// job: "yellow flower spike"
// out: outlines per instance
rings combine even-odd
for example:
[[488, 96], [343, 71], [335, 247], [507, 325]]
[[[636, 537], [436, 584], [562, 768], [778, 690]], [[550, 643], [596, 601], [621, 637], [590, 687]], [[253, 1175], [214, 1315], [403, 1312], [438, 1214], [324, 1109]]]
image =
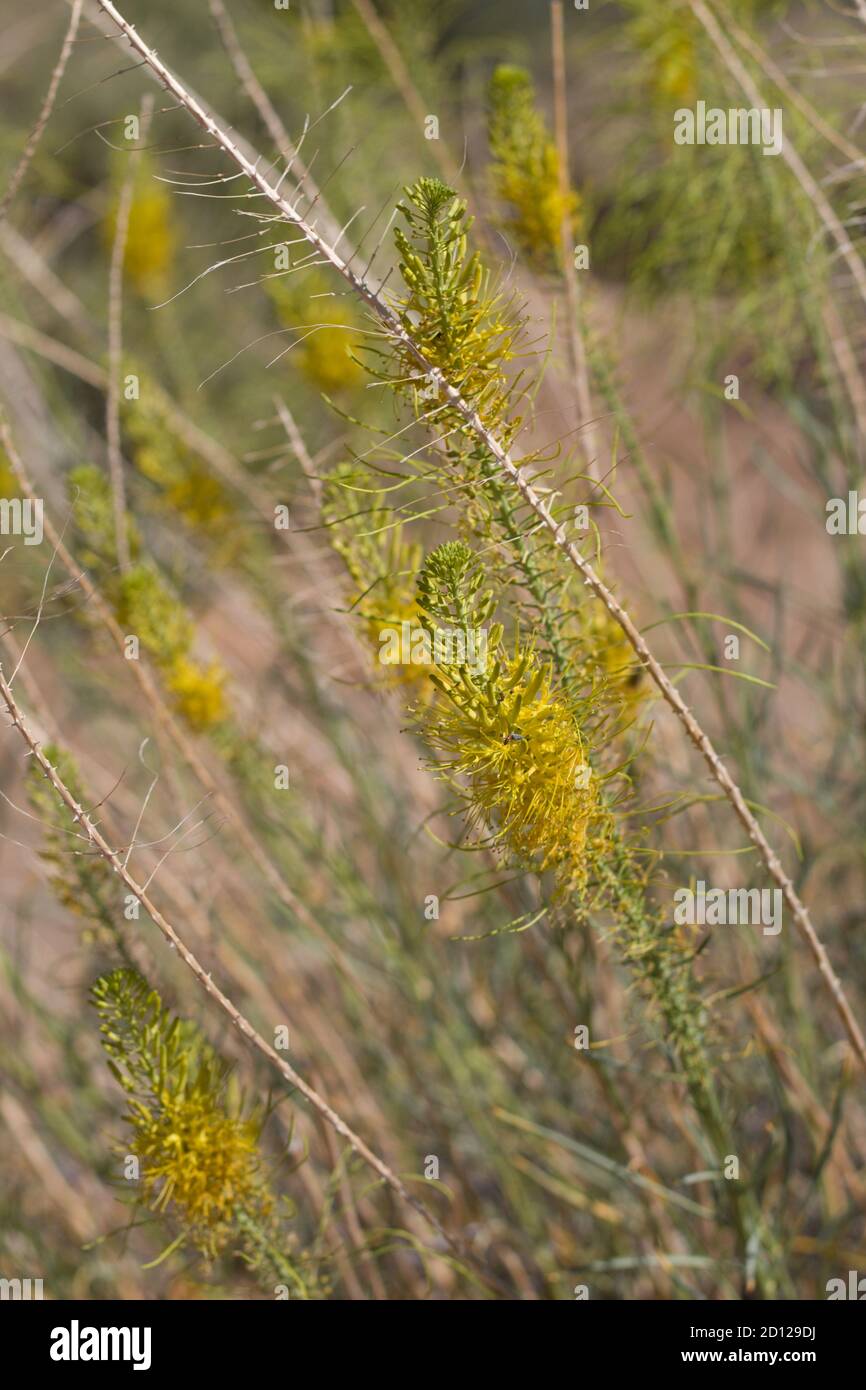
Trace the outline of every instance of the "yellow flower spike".
[[241, 1217], [265, 1227], [275, 1206], [265, 1178], [259, 1144], [262, 1117], [258, 1111], [245, 1112], [228, 1094], [229, 1069], [193, 1025], [173, 1020], [156, 993], [132, 970], [117, 970], [97, 980], [91, 996], [100, 1017], [102, 1040], [113, 1074], [127, 1094], [127, 1121], [132, 1131], [131, 1150], [140, 1161], [140, 1197], [153, 1211], [173, 1215], [190, 1241], [208, 1258], [214, 1258], [239, 1234]]
[[206, 730], [221, 722], [227, 716], [227, 704], [225, 694], [225, 673], [215, 662], [207, 667], [201, 667], [183, 655], [179, 655], [165, 670], [166, 684], [173, 696], [177, 708], [190, 726], [197, 731]]
[[666, 112], [674, 105], [692, 105], [695, 99], [699, 68], [698, 38], [699, 24], [687, 4], [671, 5], [660, 14], [658, 7], [647, 0], [629, 0], [629, 8], [636, 13], [628, 28], [633, 40], [646, 56], [648, 83], [653, 100]]
[[[408, 229], [394, 229], [405, 291], [391, 297], [392, 307], [426, 360], [473, 406], [487, 426], [497, 429], [503, 442], [508, 444], [521, 423], [512, 408], [517, 385], [505, 368], [519, 353], [523, 321], [495, 288], [476, 254], [469, 251], [467, 234], [471, 225], [464, 202], [439, 179], [422, 178], [405, 190], [406, 201], [398, 205]], [[452, 409], [438, 381], [420, 376], [417, 359], [398, 339], [387, 350], [365, 349], [372, 361], [385, 360], [382, 371], [370, 367], [371, 374], [394, 384], [397, 390], [412, 397], [416, 406], [422, 396], [426, 411], [440, 406], [437, 429], [453, 418], [455, 427], [465, 432], [466, 420]]]
[[600, 601], [591, 600], [580, 610], [581, 648], [585, 653], [582, 663], [592, 684], [602, 687], [608, 700], [618, 703], [623, 716], [631, 716], [648, 693], [642, 668], [636, 664], [634, 651], [620, 626]]
[[502, 65], [494, 73], [488, 93], [488, 130], [492, 161], [491, 175], [495, 194], [510, 209], [506, 224], [515, 237], [521, 250], [541, 269], [561, 266], [563, 222], [567, 221], [572, 230], [577, 230], [581, 201], [571, 189], [563, 196], [557, 150], [542, 117], [536, 108], [534, 87], [528, 73], [517, 67]]
[[[512, 656], [500, 651], [489, 657], [484, 671], [470, 675], [465, 667], [439, 667], [434, 680], [436, 695], [426, 708], [415, 707], [416, 727], [438, 756], [429, 765], [455, 788], [464, 804], [469, 824], [483, 836], [491, 836], [513, 860], [538, 872], [553, 871], [559, 895], [586, 884], [593, 862], [610, 842], [611, 817], [602, 800], [597, 777], [586, 775], [588, 752], [575, 709], [553, 685], [551, 667], [517, 639]], [[478, 592], [478, 568], [471, 551], [460, 543], [448, 543], [428, 555], [418, 584], [423, 606], [432, 621], [444, 625], [455, 621], [455, 612], [461, 612], [468, 627], [475, 621], [471, 595]]]
[[[137, 292], [145, 297], [164, 289], [176, 245], [171, 198], [165, 186], [154, 179], [149, 163], [145, 158], [139, 167], [130, 213], [124, 259], [124, 273]], [[104, 220], [102, 231], [104, 245], [109, 252], [114, 241], [119, 199], [115, 197]]]
[[319, 270], [305, 270], [299, 274], [266, 278], [265, 286], [285, 327], [297, 333], [297, 345], [288, 353], [287, 362], [299, 368], [312, 384], [327, 394], [338, 393], [358, 386], [364, 371], [355, 356], [362, 342], [359, 320], [349, 302], [328, 292], [329, 282]]

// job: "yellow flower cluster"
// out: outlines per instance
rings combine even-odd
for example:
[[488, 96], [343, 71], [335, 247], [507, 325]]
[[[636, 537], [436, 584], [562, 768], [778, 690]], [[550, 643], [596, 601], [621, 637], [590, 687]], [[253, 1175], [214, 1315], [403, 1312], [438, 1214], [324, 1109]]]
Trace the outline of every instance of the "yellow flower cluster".
[[665, 108], [693, 104], [695, 99], [698, 65], [697, 40], [698, 24], [688, 6], [672, 6], [660, 15], [657, 5], [649, 6], [643, 0], [638, 0], [636, 7], [638, 12], [630, 27], [632, 39], [644, 51], [649, 70], [649, 85], [654, 99]]
[[463, 630], [467, 651], [471, 635], [480, 660], [439, 663], [430, 679], [436, 694], [427, 708], [415, 707], [416, 727], [438, 756], [429, 766], [454, 787], [463, 803], [469, 825], [481, 840], [490, 839], [520, 864], [537, 872], [553, 871], [558, 895], [585, 886], [594, 863], [610, 839], [611, 823], [574, 702], [554, 685], [551, 668], [517, 638], [511, 656], [502, 648], [503, 627], [492, 622], [493, 594], [483, 590], [484, 572], [470, 548], [461, 542], [447, 542], [428, 554], [418, 580], [419, 605], [429, 632]]
[[330, 294], [324, 276], [315, 270], [302, 270], [284, 277], [271, 277], [264, 282], [281, 322], [296, 334], [297, 347], [293, 346], [285, 360], [298, 367], [311, 383], [326, 394], [343, 392], [357, 386], [363, 376], [363, 369], [353, 354], [358, 351], [361, 337], [357, 318], [347, 299]]
[[127, 521], [131, 555], [135, 562], [128, 572], [118, 575], [116, 568], [114, 520], [110, 487], [106, 474], [94, 466], [84, 465], [70, 471], [69, 479], [73, 516], [84, 543], [82, 560], [101, 575], [104, 591], [126, 633], [136, 636], [161, 670], [179, 712], [196, 732], [210, 728], [226, 718], [225, 676], [219, 665], [199, 666], [190, 656], [195, 636], [194, 624], [181, 603], [151, 564], [137, 561], [141, 541], [132, 520]]
[[563, 191], [560, 179], [560, 164], [557, 149], [536, 106], [534, 87], [528, 74], [519, 68], [502, 64], [494, 73], [488, 93], [488, 134], [492, 160], [491, 177], [495, 195], [510, 209], [506, 222], [521, 249], [537, 267], [545, 269], [561, 266], [563, 226], [567, 226], [570, 234], [577, 229], [581, 202], [574, 190]]
[[148, 650], [161, 670], [178, 710], [194, 730], [203, 731], [219, 723], [226, 717], [227, 709], [224, 688], [225, 674], [217, 664], [202, 666], [191, 660], [190, 653], [194, 638], [194, 628], [186, 611], [155, 570], [141, 563], [122, 576], [118, 584], [118, 617], [128, 631], [137, 635], [142, 646]]
[[159, 491], [159, 505], [179, 516], [192, 529], [202, 532], [219, 545], [220, 555], [229, 558], [236, 545], [232, 543], [239, 529], [235, 525], [235, 511], [227, 489], [174, 434], [157, 402], [141, 400], [125, 403], [123, 415], [123, 425], [130, 456], [136, 467]]
[[208, 1258], [215, 1258], [241, 1231], [243, 1222], [265, 1227], [274, 1205], [264, 1174], [259, 1146], [262, 1118], [257, 1111], [245, 1113], [242, 1101], [231, 1094], [229, 1068], [192, 1024], [173, 1018], [140, 975], [122, 968], [98, 979], [91, 994], [100, 1019], [102, 1040], [113, 1073], [127, 1095], [127, 1122], [131, 1131], [131, 1151], [140, 1163], [140, 1198], [152, 1211], [174, 1215], [187, 1238]]
[[641, 668], [636, 660], [635, 653], [620, 625], [612, 616], [600, 600], [588, 598], [580, 609], [579, 620], [581, 634], [582, 664], [592, 685], [601, 685], [606, 703], [618, 705], [622, 714], [631, 715], [646, 695], [646, 686]]
[[[130, 213], [124, 259], [124, 274], [142, 296], [157, 293], [163, 289], [174, 254], [176, 243], [170, 195], [164, 185], [155, 180], [147, 161], [143, 160], [139, 166]], [[119, 195], [112, 201], [103, 223], [103, 240], [109, 253], [113, 244], [116, 231]]]
[[455, 783], [468, 806], [469, 820], [483, 837], [488, 831], [519, 861], [539, 872], [554, 870], [560, 892], [578, 888], [586, 882], [591, 857], [608, 831], [608, 815], [601, 802], [597, 777], [592, 769], [576, 718], [564, 698], [553, 687], [549, 668], [541, 665], [534, 652], [516, 645], [513, 656], [499, 655], [485, 677], [472, 676], [466, 668], [440, 668], [433, 677], [438, 693], [434, 704], [421, 717], [422, 733], [441, 756], [432, 766]]
[[166, 684], [174, 699], [175, 706], [190, 726], [196, 730], [205, 730], [218, 724], [225, 719], [227, 711], [224, 686], [226, 676], [217, 663], [206, 666], [199, 666], [185, 655], [177, 655], [166, 670]]
[[261, 1206], [264, 1198], [260, 1168], [258, 1123], [226, 1113], [210, 1087], [198, 1085], [183, 1093], [164, 1092], [158, 1104], [135, 1106], [133, 1117], [133, 1149], [142, 1164], [143, 1199], [156, 1211], [163, 1212], [173, 1204], [197, 1247], [210, 1256], [216, 1255], [232, 1236], [236, 1211], [253, 1203]]

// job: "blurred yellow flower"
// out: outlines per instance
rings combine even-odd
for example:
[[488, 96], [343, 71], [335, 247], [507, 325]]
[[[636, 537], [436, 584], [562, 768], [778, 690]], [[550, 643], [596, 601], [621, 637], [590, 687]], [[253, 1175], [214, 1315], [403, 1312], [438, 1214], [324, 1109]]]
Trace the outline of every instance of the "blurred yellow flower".
[[286, 361], [295, 366], [320, 390], [328, 394], [349, 389], [357, 385], [363, 374], [362, 368], [352, 355], [359, 347], [361, 338], [357, 316], [349, 303], [343, 298], [329, 294], [327, 280], [315, 270], [304, 270], [284, 277], [266, 279], [265, 285], [276, 307], [280, 320], [288, 329], [296, 331], [296, 343], [287, 354]]
[[165, 672], [166, 684], [173, 697], [175, 705], [191, 728], [197, 731], [206, 730], [221, 722], [227, 715], [227, 705], [225, 695], [225, 674], [220, 666], [214, 663], [207, 667], [201, 667], [184, 655], [177, 656]]
[[560, 164], [557, 149], [535, 104], [535, 92], [529, 75], [520, 68], [504, 65], [496, 69], [490, 84], [488, 99], [488, 130], [492, 159], [491, 176], [495, 194], [509, 209], [507, 224], [523, 252], [541, 269], [561, 265], [563, 225], [567, 224], [570, 234], [579, 224], [580, 200], [572, 189], [563, 192], [560, 181]]
[[[164, 185], [156, 181], [148, 165], [143, 161], [136, 175], [136, 183], [130, 213], [124, 259], [124, 275], [141, 295], [158, 293], [164, 286], [176, 247], [176, 236], [173, 224], [173, 211], [170, 196]], [[112, 201], [103, 223], [103, 239], [109, 254], [115, 238], [119, 200], [119, 193]]]

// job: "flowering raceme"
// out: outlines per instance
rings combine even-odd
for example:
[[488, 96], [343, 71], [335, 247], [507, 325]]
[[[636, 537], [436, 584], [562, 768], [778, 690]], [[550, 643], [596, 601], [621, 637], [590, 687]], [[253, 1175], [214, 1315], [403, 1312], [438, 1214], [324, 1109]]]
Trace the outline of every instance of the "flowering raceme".
[[222, 483], [202, 461], [179, 439], [171, 428], [159, 401], [150, 392], [146, 398], [123, 403], [123, 430], [130, 459], [141, 474], [154, 484], [157, 491], [155, 504], [158, 509], [179, 515], [191, 530], [200, 531], [219, 546], [220, 559], [229, 559], [237, 549], [235, 515], [231, 497]]
[[101, 578], [117, 619], [130, 635], [135, 635], [160, 669], [180, 714], [195, 731], [205, 731], [226, 718], [225, 673], [219, 665], [199, 666], [190, 656], [196, 634], [193, 621], [176, 595], [152, 564], [138, 560], [141, 544], [137, 528], [129, 520], [127, 531], [134, 563], [125, 573], [116, 573], [113, 512], [110, 485], [105, 475], [94, 466], [84, 465], [69, 472], [74, 520], [86, 546], [81, 557]]
[[[509, 442], [521, 421], [508, 415], [517, 384], [507, 376], [506, 367], [517, 356], [523, 325], [494, 286], [477, 253], [469, 253], [467, 235], [471, 225], [464, 200], [438, 179], [422, 178], [405, 190], [406, 201], [398, 205], [407, 225], [394, 231], [405, 290], [392, 296], [392, 307], [426, 361], [470, 403], [488, 427], [497, 427], [504, 442]], [[385, 359], [385, 370], [377, 374], [411, 397], [419, 410], [448, 404], [442, 384], [421, 374], [415, 354], [398, 338], [384, 351], [367, 347], [368, 356]], [[443, 429], [448, 414], [437, 413], [437, 429]], [[455, 425], [466, 423], [454, 412]]]
[[240, 1101], [229, 1098], [229, 1066], [216, 1054], [194, 1025], [172, 1017], [141, 976], [121, 968], [97, 980], [91, 995], [100, 1018], [102, 1039], [112, 1072], [127, 1095], [127, 1120], [132, 1136], [132, 1152], [140, 1164], [140, 1198], [155, 1212], [173, 1214], [189, 1240], [208, 1258], [213, 1258], [242, 1230], [241, 1222], [266, 1225], [274, 1204], [265, 1179], [259, 1146], [262, 1118], [258, 1111], [245, 1112]]
[[[143, 160], [136, 174], [135, 189], [130, 211], [123, 265], [125, 275], [140, 295], [146, 296], [161, 292], [173, 260], [176, 244], [171, 198], [164, 185], [155, 179], [147, 161]], [[116, 233], [118, 202], [116, 198], [109, 208], [103, 223], [102, 232], [104, 244], [110, 250]]]
[[620, 625], [598, 599], [587, 599], [579, 610], [581, 660], [580, 664], [592, 683], [600, 687], [605, 702], [611, 706], [618, 706], [621, 716], [632, 716], [647, 694], [642, 668], [636, 664], [634, 651]]
[[[469, 825], [505, 848], [518, 862], [538, 872], [554, 871], [560, 894], [586, 884], [593, 861], [609, 833], [609, 819], [572, 702], [554, 687], [550, 667], [517, 638], [511, 656], [501, 646], [502, 631], [498, 624], [492, 628], [485, 670], [473, 673], [467, 665], [440, 666], [431, 678], [438, 694], [427, 708], [415, 710], [419, 731], [440, 756], [430, 765], [454, 785], [466, 806]], [[430, 553], [418, 582], [422, 609], [434, 623], [463, 624], [465, 630], [476, 629], [489, 617], [490, 597], [478, 597], [482, 574], [468, 546], [451, 542]]]
[[541, 872], [552, 868], [560, 880], [576, 886], [586, 878], [585, 852], [591, 829], [602, 817], [597, 782], [587, 761], [578, 725], [568, 707], [552, 688], [549, 668], [542, 667], [533, 652], [516, 646], [513, 657], [500, 657], [491, 676], [480, 682], [464, 668], [444, 669], [434, 678], [442, 697], [424, 719], [424, 736], [443, 756], [435, 766], [456, 778], [465, 778], [470, 822], [491, 827], [495, 839], [503, 842], [517, 859]]
[[328, 283], [319, 271], [307, 271], [300, 285], [291, 277], [271, 276], [265, 280], [265, 286], [276, 307], [279, 318], [286, 328], [297, 333], [296, 346], [291, 348], [287, 360], [298, 367], [313, 385], [324, 393], [337, 393], [358, 386], [363, 374], [361, 366], [353, 355], [358, 349], [360, 338], [359, 322], [351, 305], [328, 291]]
[[573, 190], [562, 191], [557, 149], [535, 105], [535, 94], [530, 76], [520, 68], [502, 65], [494, 73], [488, 93], [488, 132], [492, 159], [491, 176], [495, 194], [508, 208], [507, 224], [521, 249], [538, 268], [550, 269], [561, 265], [563, 224], [574, 230], [579, 220], [580, 200]]

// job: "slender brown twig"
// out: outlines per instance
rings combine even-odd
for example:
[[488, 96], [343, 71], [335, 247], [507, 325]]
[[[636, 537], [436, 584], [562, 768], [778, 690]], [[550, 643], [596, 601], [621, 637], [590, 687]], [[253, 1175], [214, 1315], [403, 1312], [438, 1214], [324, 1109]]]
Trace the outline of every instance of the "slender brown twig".
[[74, 44], [79, 26], [83, 0], [74, 0], [68, 26], [58, 59], [52, 74], [41, 111], [28, 139], [21, 157], [0, 203], [0, 222], [3, 221], [33, 159], [54, 107], [58, 90]]
[[261, 119], [269, 135], [286, 166], [294, 183], [316, 206], [326, 236], [333, 241], [342, 236], [342, 230], [326, 204], [322, 201], [319, 190], [308, 167], [301, 157], [299, 147], [291, 138], [283, 121], [256, 75], [239, 40], [235, 26], [222, 0], [209, 0], [209, 4], [222, 44], [241, 85]]
[[131, 153], [117, 208], [109, 272], [108, 316], [108, 378], [106, 400], [106, 438], [108, 465], [112, 492], [116, 550], [119, 568], [123, 573], [130, 568], [130, 552], [126, 513], [126, 497], [120, 434], [120, 380], [122, 368], [122, 344], [123, 276], [130, 219], [134, 200], [137, 169], [142, 146], [146, 139], [153, 109], [153, 98], [148, 92], [142, 99], [138, 121], [138, 141]]
[[580, 418], [579, 436], [590, 474], [595, 475], [599, 465], [597, 441], [593, 415], [585, 341], [582, 327], [580, 293], [568, 210], [570, 189], [568, 128], [563, 7], [562, 0], [551, 0], [551, 29], [554, 88], [554, 113], [560, 195], [563, 210], [561, 238], [562, 271], [566, 297], [567, 323], [567, 336]]
[[[423, 129], [429, 113], [414, 82], [401, 52], [370, 0], [352, 0], [352, 4], [368, 31], [404, 102], [417, 124], [419, 131]], [[453, 159], [445, 142], [437, 139], [430, 141], [433, 155], [446, 182], [455, 189], [461, 181], [461, 172]]]

